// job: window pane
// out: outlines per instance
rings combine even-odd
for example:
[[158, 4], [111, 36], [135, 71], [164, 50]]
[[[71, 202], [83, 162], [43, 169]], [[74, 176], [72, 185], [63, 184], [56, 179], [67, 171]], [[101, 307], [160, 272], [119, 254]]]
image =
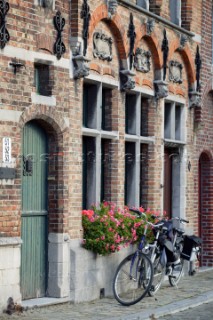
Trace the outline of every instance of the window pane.
[[147, 10], [149, 10], [149, 0], [137, 0], [136, 4], [141, 7]]
[[111, 162], [110, 149], [111, 143], [110, 145], [110, 140], [104, 139], [102, 139], [101, 144], [101, 201], [105, 200], [106, 201], [111, 201]]
[[126, 133], [131, 134], [136, 134], [136, 96], [134, 95], [126, 94], [126, 107], [125, 105], [126, 111]]
[[135, 204], [135, 196], [136, 190], [135, 185], [136, 171], [136, 158], [135, 151], [136, 153], [135, 143], [130, 142], [126, 142], [125, 145], [125, 204], [130, 206], [134, 206]]
[[170, 0], [170, 4], [169, 2], [170, 8], [170, 14], [171, 22], [172, 22], [177, 25], [180, 26], [181, 24], [181, 0]]
[[107, 88], [103, 88], [102, 91], [102, 121], [101, 126], [102, 130], [106, 130], [111, 131], [112, 129], [112, 90]]
[[142, 205], [145, 209], [148, 205], [148, 145], [146, 144], [141, 144], [140, 149], [140, 205]]
[[96, 199], [95, 197], [96, 193], [96, 153], [95, 138], [89, 137], [83, 137], [83, 166], [82, 170], [83, 184], [83, 199], [82, 203], [83, 209], [87, 209], [92, 205], [90, 204], [95, 203]]
[[50, 69], [49, 65], [48, 65], [36, 63], [34, 65], [34, 81], [36, 89], [36, 93], [42, 95], [47, 96], [51, 96], [52, 92], [52, 88], [50, 80]]
[[148, 99], [143, 97], [141, 99], [141, 128], [140, 132], [141, 136], [146, 136], [147, 138], [148, 134], [148, 106], [149, 108]]
[[96, 122], [97, 116], [97, 86], [95, 85], [88, 84], [84, 84], [83, 91], [83, 126], [88, 128], [95, 129], [97, 126]]
[[180, 105], [176, 105], [175, 112], [175, 139], [177, 140], [181, 140], [181, 107]]

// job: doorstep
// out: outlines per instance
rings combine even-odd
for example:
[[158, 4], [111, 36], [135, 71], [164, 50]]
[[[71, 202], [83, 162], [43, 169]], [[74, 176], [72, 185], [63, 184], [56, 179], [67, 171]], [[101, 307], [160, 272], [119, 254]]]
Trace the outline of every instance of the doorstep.
[[69, 297], [63, 298], [58, 298], [44, 297], [42, 298], [38, 298], [26, 300], [23, 300], [21, 304], [24, 309], [29, 309], [37, 307], [42, 307], [59, 304], [68, 302], [70, 301]]

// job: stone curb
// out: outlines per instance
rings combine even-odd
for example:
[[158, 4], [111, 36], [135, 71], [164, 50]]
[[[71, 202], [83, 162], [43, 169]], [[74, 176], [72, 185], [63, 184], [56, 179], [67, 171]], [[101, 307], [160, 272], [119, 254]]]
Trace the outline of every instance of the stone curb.
[[213, 291], [209, 291], [192, 298], [190, 298], [169, 304], [161, 307], [157, 307], [157, 308], [153, 310], [149, 309], [145, 311], [135, 313], [132, 315], [127, 315], [120, 317], [112, 317], [105, 319], [108, 320], [148, 320], [157, 318], [172, 314], [189, 309], [189, 308], [193, 308], [206, 303], [213, 301]]

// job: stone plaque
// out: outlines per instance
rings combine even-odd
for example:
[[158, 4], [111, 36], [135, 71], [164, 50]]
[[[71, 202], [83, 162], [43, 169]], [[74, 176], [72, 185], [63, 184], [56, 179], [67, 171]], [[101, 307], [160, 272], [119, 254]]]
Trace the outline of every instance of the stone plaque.
[[169, 80], [175, 83], [177, 83], [181, 84], [182, 82], [182, 71], [183, 67], [182, 64], [177, 61], [172, 60], [171, 62], [170, 60], [169, 69]]
[[140, 48], [137, 48], [135, 53], [134, 60], [134, 67], [137, 68], [135, 69], [144, 73], [146, 73], [150, 71], [150, 65], [151, 65], [150, 61], [151, 55], [150, 51], [146, 51]]
[[112, 59], [112, 45], [113, 41], [111, 37], [105, 35], [104, 33], [100, 32], [95, 32], [93, 38], [93, 46], [94, 44], [93, 53], [94, 57], [104, 60], [111, 61]]

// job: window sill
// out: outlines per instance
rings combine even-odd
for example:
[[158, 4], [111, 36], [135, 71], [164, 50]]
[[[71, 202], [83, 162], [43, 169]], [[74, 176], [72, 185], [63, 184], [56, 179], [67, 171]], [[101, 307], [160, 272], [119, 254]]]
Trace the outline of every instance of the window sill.
[[36, 93], [32, 92], [34, 93], [31, 93], [31, 97], [33, 105], [34, 104], [39, 104], [51, 106], [56, 106], [56, 98], [53, 96], [46, 96], [40, 95]]
[[186, 145], [186, 142], [184, 141], [178, 140], [168, 139], [164, 139], [164, 146], [169, 147], [178, 147]]
[[141, 143], [147, 144], [154, 143], [155, 141], [155, 137], [149, 137], [134, 135], [129, 134], [125, 134], [125, 141], [131, 142], [135, 142], [139, 141]]
[[119, 137], [119, 133], [116, 131], [109, 131], [93, 129], [83, 127], [82, 129], [82, 133], [84, 136], [88, 136], [95, 137], [100, 136], [101, 138], [110, 139], [116, 139], [116, 141]]

